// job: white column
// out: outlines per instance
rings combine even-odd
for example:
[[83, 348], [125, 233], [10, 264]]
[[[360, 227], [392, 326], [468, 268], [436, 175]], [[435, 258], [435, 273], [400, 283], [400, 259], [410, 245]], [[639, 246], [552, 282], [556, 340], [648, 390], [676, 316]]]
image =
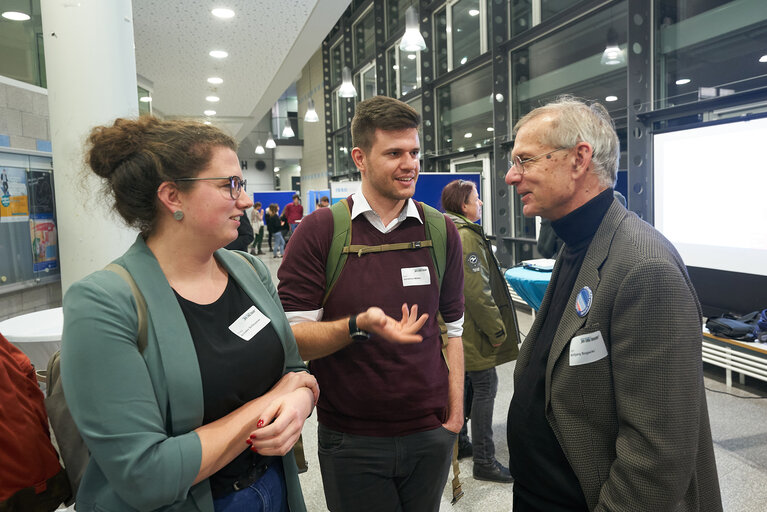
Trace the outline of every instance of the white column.
[[63, 292], [75, 281], [104, 266], [127, 249], [135, 238], [135, 232], [129, 229], [111, 209], [111, 201], [104, 197], [100, 179], [88, 169], [84, 161], [84, 141], [94, 126], [110, 123], [117, 117], [138, 117], [137, 85], [134, 49], [132, 5], [130, 0], [45, 0], [41, 2], [48, 90], [51, 139], [52, 143], [62, 285]]

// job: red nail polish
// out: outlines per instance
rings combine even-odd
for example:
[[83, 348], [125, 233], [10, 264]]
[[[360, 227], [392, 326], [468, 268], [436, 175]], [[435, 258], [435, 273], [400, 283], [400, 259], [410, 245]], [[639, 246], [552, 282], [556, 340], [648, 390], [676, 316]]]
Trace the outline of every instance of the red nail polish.
[[263, 427], [264, 423], [264, 421], [263, 420], [259, 420], [257, 423], [257, 427], [259, 428]]
[[249, 437], [246, 441], [246, 442], [248, 445], [252, 445], [252, 441]]
[[251, 446], [250, 449], [252, 452], [257, 453], [258, 453], [257, 449], [255, 447]]

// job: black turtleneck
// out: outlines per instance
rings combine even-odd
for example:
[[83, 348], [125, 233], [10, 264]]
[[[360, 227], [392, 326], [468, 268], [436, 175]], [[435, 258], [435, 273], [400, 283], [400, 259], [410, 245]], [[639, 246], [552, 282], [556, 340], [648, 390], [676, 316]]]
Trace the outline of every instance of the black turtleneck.
[[507, 430], [510, 458], [509, 468], [514, 478], [515, 512], [536, 511], [567, 512], [588, 510], [585, 498], [576, 476], [550, 426], [545, 414], [545, 378], [547, 362], [552, 342], [589, 246], [602, 220], [613, 200], [613, 190], [608, 188], [582, 206], [552, 223], [555, 232], [566, 244], [559, 258], [561, 262], [556, 282], [551, 282], [548, 287], [553, 287], [552, 299], [539, 333], [535, 339], [527, 339], [524, 343], [533, 343], [531, 358], [515, 386], [507, 421]]

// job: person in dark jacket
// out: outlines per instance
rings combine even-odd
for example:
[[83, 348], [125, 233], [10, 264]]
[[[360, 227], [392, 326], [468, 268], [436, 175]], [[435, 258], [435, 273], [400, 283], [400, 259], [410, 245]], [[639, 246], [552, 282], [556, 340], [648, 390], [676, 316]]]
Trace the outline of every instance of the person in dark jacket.
[[468, 445], [467, 426], [463, 427], [459, 441], [459, 451], [468, 451], [466, 446], [472, 446], [473, 464], [473, 475], [475, 479], [510, 484], [512, 480], [509, 470], [496, 460], [492, 426], [494, 403], [497, 390], [498, 379], [495, 367], [515, 359], [518, 353], [518, 333], [515, 311], [508, 290], [489, 241], [485, 236], [481, 226], [474, 223], [480, 219], [482, 203], [473, 181], [456, 180], [449, 183], [442, 191], [441, 205], [458, 229], [463, 247], [465, 308], [463, 339], [466, 388], [472, 388], [471, 397], [465, 405], [465, 410], [470, 412], [472, 445]]
[[224, 248], [231, 250], [238, 250], [247, 252], [250, 245], [254, 240], [254, 231], [246, 213], [245, 213], [240, 216], [240, 224], [238, 227], [238, 237]]
[[278, 252], [280, 258], [284, 252], [285, 244], [283, 233], [284, 222], [279, 215], [278, 210], [279, 206], [275, 203], [271, 203], [266, 214], [266, 224], [268, 233], [273, 240], [272, 246], [273, 248], [273, 258], [278, 258]]

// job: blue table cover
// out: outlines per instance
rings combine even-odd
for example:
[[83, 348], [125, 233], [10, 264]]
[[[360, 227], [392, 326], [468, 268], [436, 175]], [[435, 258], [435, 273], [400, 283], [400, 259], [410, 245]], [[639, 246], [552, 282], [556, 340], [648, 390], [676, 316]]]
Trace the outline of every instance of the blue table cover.
[[521, 298], [536, 311], [540, 308], [545, 292], [552, 274], [550, 271], [540, 271], [528, 269], [521, 266], [508, 269], [505, 273], [505, 277], [507, 281]]

